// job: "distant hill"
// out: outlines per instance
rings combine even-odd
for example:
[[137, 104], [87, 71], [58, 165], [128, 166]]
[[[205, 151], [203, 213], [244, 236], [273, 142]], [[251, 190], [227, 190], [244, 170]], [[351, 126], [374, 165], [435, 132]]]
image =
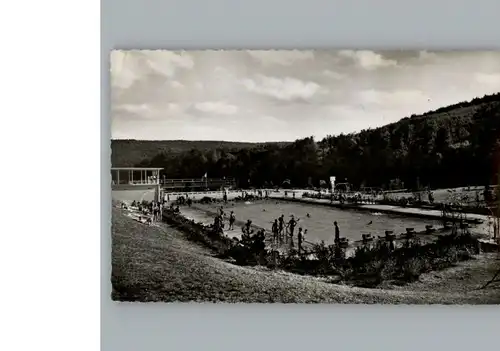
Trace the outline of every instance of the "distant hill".
[[[152, 141], [112, 140], [112, 165], [117, 166], [135, 166], [140, 165], [163, 168], [165, 174], [173, 178], [189, 178], [207, 173], [214, 177], [235, 177], [243, 188], [247, 184], [264, 187], [266, 183], [281, 184], [285, 178], [298, 187], [306, 186], [311, 182], [316, 185], [334, 175], [340, 181], [347, 181], [356, 186], [396, 187], [403, 184], [407, 187], [418, 189], [422, 186], [449, 188], [474, 184], [496, 184], [500, 166], [500, 94], [497, 93], [444, 107], [418, 115], [408, 116], [397, 122], [377, 128], [363, 130], [357, 133], [329, 135], [319, 141], [309, 137], [290, 143], [247, 143], [212, 141]], [[187, 152], [194, 149], [198, 152]]]
[[192, 149], [207, 150], [223, 149], [230, 150], [250, 149], [261, 146], [273, 144], [284, 145], [292, 144], [289, 142], [277, 142], [261, 143], [241, 142], [219, 141], [199, 141], [177, 140], [164, 140], [160, 141], [154, 140], [132, 140], [111, 140], [111, 163], [113, 167], [130, 167], [135, 166], [144, 160], [149, 160], [161, 152], [164, 152], [175, 155]]

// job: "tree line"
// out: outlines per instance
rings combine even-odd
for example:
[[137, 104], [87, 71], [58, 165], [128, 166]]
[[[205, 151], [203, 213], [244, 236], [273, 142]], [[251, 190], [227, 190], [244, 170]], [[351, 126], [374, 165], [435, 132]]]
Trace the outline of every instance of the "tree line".
[[330, 135], [318, 141], [310, 136], [288, 144], [259, 144], [253, 147], [218, 147], [209, 150], [193, 149], [178, 154], [163, 149], [153, 157], [145, 159], [135, 166], [162, 167], [167, 178], [198, 178], [207, 173], [209, 177], [231, 177], [236, 179], [240, 187], [280, 186], [287, 178], [293, 187], [319, 186], [322, 180], [327, 181], [330, 176], [336, 176], [338, 182], [345, 181], [356, 187], [366, 186], [388, 188], [399, 183], [408, 188], [427, 186], [434, 188], [492, 184], [496, 183], [500, 145], [500, 93], [445, 107], [419, 115], [413, 115], [391, 124], [379, 128], [363, 130], [358, 133], [341, 134], [336, 136]]

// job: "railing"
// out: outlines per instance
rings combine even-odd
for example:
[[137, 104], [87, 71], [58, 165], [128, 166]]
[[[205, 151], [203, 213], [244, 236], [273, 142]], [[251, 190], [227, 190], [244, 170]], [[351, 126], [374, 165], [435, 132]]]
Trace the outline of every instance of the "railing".
[[[222, 194], [225, 192], [224, 191], [220, 190], [216, 191], [196, 191], [180, 192], [176, 192], [168, 193], [168, 195], [173, 197], [177, 196], [196, 195], [205, 195]], [[225, 191], [228, 195], [229, 194], [241, 194], [244, 192], [241, 190], [227, 190]]]
[[165, 179], [160, 181], [161, 186], [166, 189], [185, 188], [203, 188], [210, 187], [208, 188], [227, 186], [235, 186], [236, 183], [234, 179], [206, 179], [208, 180], [202, 179]]
[[118, 183], [116, 180], [112, 180], [112, 185], [157, 185], [160, 183], [156, 180], [136, 180], [132, 181], [124, 179], [120, 179], [120, 180]]
[[198, 178], [194, 179], [160, 179], [161, 184], [178, 183], [182, 183], [203, 182], [235, 182], [234, 178], [225, 178], [227, 179], [219, 178], [210, 178], [206, 179], [202, 178]]

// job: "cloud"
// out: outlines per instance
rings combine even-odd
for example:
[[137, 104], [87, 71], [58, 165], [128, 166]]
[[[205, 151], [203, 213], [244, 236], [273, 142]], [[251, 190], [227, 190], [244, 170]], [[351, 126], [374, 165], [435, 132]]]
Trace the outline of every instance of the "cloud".
[[475, 76], [475, 81], [480, 84], [485, 85], [486, 87], [500, 90], [500, 73], [493, 73], [489, 74], [481, 73], [477, 73]]
[[426, 51], [427, 50], [423, 50], [418, 52], [418, 59], [422, 61], [429, 61], [431, 62], [436, 60], [440, 57], [435, 53]]
[[229, 71], [229, 70], [223, 67], [219, 66], [216, 66], [214, 70], [214, 75], [218, 78], [223, 79], [221, 78], [226, 78], [232, 76], [232, 75]]
[[254, 59], [263, 65], [280, 65], [289, 66], [299, 61], [310, 60], [314, 60], [314, 52], [305, 50], [250, 50], [246, 52]]
[[266, 126], [266, 128], [270, 128], [272, 126], [278, 127], [282, 127], [287, 125], [287, 123], [285, 120], [279, 119], [273, 116], [269, 115], [262, 115], [258, 117], [258, 119], [262, 124]]
[[181, 88], [186, 87], [183, 84], [177, 81], [174, 81], [170, 82], [170, 85], [174, 88]]
[[359, 91], [357, 94], [357, 98], [361, 106], [370, 105], [377, 105], [388, 109], [416, 105], [429, 100], [431, 98], [419, 90], [411, 90], [381, 91], [371, 89]]
[[167, 103], [166, 108], [167, 111], [170, 112], [176, 112], [174, 113], [182, 112], [183, 110], [181, 106], [179, 104], [175, 103]]
[[320, 138], [327, 134], [335, 134], [379, 126], [415, 114], [500, 91], [500, 57], [498, 52], [392, 51], [383, 52], [361, 51], [252, 51], [230, 50], [217, 52], [200, 50], [185, 52], [151, 51], [115, 51], [111, 53], [111, 68], [112, 134], [114, 138], [121, 137], [145, 139], [217, 139], [266, 141], [271, 140], [290, 140], [310, 135]]
[[123, 89], [127, 88], [132, 85], [135, 80], [141, 77], [141, 74], [137, 70], [138, 63], [135, 57], [131, 57], [123, 51], [113, 50], [110, 54], [110, 72], [111, 86], [115, 89]]
[[146, 114], [151, 111], [151, 108], [146, 104], [123, 104], [113, 108], [114, 111], [123, 111], [131, 113], [140, 114]]
[[167, 117], [170, 119], [178, 115], [183, 114], [184, 108], [180, 104], [174, 103], [164, 103], [160, 105], [156, 104], [154, 105], [143, 103], [145, 104], [122, 104], [112, 107], [112, 120], [148, 120], [155, 119], [160, 120]]
[[374, 70], [378, 68], [386, 67], [395, 66], [397, 65], [397, 61], [384, 58], [381, 54], [376, 53], [372, 51], [364, 50], [355, 51], [351, 50], [341, 50], [338, 54], [340, 57], [347, 58], [352, 60], [359, 66], [364, 69], [369, 70]]
[[177, 68], [186, 69], [192, 69], [194, 65], [193, 59], [188, 53], [184, 52], [177, 53], [173, 51], [153, 50], [144, 50], [146, 51], [141, 51], [150, 67], [153, 70], [168, 77], [172, 77], [175, 73]]
[[345, 75], [334, 71], [328, 70], [324, 70], [323, 73], [323, 75], [329, 78], [331, 78], [337, 80], [343, 79], [345, 76]]
[[256, 79], [246, 79], [242, 80], [243, 86], [249, 91], [257, 94], [269, 96], [282, 101], [307, 100], [311, 98], [320, 91], [321, 87], [317, 83], [311, 82], [306, 82], [293, 78], [287, 77], [282, 79], [268, 76], [258, 75]]
[[194, 66], [193, 58], [186, 52], [179, 52], [156, 50], [113, 50], [110, 55], [110, 69], [112, 86], [116, 89], [127, 89], [137, 80], [145, 77], [150, 74], [156, 74], [169, 78], [173, 77], [178, 69], [192, 69]]
[[196, 103], [194, 106], [195, 109], [202, 112], [209, 113], [218, 114], [231, 115], [237, 113], [239, 109], [238, 108], [237, 106], [225, 103], [226, 102], [222, 102], [218, 101], [220, 102], [206, 102]]

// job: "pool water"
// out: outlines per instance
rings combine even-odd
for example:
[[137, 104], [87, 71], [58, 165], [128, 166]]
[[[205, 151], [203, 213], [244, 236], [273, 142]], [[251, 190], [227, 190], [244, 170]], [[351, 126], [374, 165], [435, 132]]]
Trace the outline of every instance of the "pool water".
[[[308, 230], [306, 240], [310, 242], [319, 242], [323, 240], [328, 244], [332, 244], [334, 240], [334, 227], [333, 222], [337, 220], [341, 237], [346, 237], [351, 241], [361, 240], [362, 234], [370, 234], [374, 236], [384, 236], [386, 230], [392, 230], [396, 235], [405, 232], [407, 228], [414, 228], [416, 232], [425, 230], [425, 225], [432, 225], [436, 228], [442, 226], [438, 220], [424, 219], [384, 214], [366, 211], [344, 210], [336, 208], [318, 205], [305, 204], [271, 200], [261, 200], [249, 203], [230, 203], [223, 208], [228, 216], [230, 210], [234, 211], [237, 220], [245, 222], [249, 219], [257, 226], [270, 230], [273, 221], [283, 213], [287, 222], [292, 214], [299, 220], [295, 233], [301, 227]], [[196, 204], [194, 208], [184, 210], [189, 217], [208, 222], [213, 222], [213, 216], [202, 212], [206, 211], [215, 212], [221, 204], [206, 205]], [[307, 213], [311, 214], [310, 218], [306, 217]], [[241, 230], [235, 227], [236, 233]]]

